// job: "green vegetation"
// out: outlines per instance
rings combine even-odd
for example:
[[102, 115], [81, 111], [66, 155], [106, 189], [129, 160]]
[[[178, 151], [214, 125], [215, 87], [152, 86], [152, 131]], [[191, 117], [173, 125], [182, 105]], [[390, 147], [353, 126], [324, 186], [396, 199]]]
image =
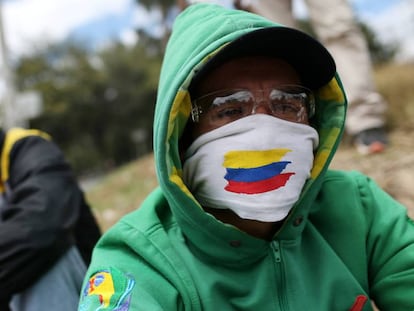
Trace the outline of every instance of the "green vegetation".
[[157, 185], [152, 154], [126, 164], [106, 175], [94, 186], [90, 190], [86, 192], [87, 199], [93, 207], [95, 213], [101, 226], [105, 230], [115, 222], [121, 216], [137, 208], [149, 192], [151, 192]]
[[387, 64], [376, 68], [376, 80], [378, 88], [389, 103], [389, 108], [387, 112], [388, 123], [391, 130], [397, 128], [409, 131], [414, 129], [414, 90], [413, 86], [414, 80], [414, 63], [402, 63], [400, 64]]
[[72, 44], [68, 46], [63, 45], [51, 46], [41, 50], [36, 54], [20, 59], [16, 69], [17, 85], [20, 91], [34, 90], [42, 94], [44, 109], [42, 115], [30, 121], [30, 127], [40, 129], [49, 133], [60, 146], [78, 174], [82, 174], [103, 170], [123, 164], [134, 158], [149, 153], [152, 148], [152, 122], [161, 58], [160, 52], [156, 53], [147, 51], [147, 46], [140, 44], [132, 47], [116, 44], [93, 56], [79, 45]]

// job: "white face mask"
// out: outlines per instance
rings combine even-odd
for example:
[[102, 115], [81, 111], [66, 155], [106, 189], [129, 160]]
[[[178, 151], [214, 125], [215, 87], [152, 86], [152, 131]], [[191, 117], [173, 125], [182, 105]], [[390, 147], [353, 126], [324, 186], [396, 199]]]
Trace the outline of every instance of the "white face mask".
[[185, 183], [202, 206], [219, 209], [229, 209], [236, 213], [240, 218], [269, 222], [278, 221], [286, 217], [298, 198], [313, 166], [313, 150], [318, 146], [318, 135], [315, 129], [307, 125], [286, 121], [264, 114], [254, 114], [218, 128], [199, 136], [186, 151], [183, 169], [183, 178]]

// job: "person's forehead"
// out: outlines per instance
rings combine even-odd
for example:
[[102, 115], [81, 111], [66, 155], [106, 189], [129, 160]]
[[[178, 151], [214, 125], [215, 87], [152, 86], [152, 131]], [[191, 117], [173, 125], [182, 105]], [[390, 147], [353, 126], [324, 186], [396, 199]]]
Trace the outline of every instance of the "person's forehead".
[[208, 59], [203, 66], [196, 68], [189, 89], [191, 94], [193, 86], [197, 84], [198, 80], [218, 65], [229, 59], [250, 55], [264, 55], [274, 57], [279, 57], [288, 61], [296, 70], [300, 74], [303, 85], [312, 90], [318, 89], [329, 82], [335, 76], [336, 68], [334, 60], [328, 51], [316, 40], [307, 34], [296, 29], [280, 26], [268, 27], [256, 29], [244, 34], [225, 44], [215, 51], [209, 51], [214, 53], [213, 57], [208, 53]]
[[[264, 56], [257, 56], [253, 55], [234, 58], [226, 61], [207, 72], [198, 81], [197, 85], [194, 85], [194, 89], [193, 94], [209, 91], [218, 87], [222, 88], [238, 86], [243, 88], [243, 83], [246, 83], [254, 81], [270, 81], [274, 80], [276, 82], [281, 79], [291, 83], [299, 83], [300, 79], [299, 75], [295, 69], [291, 65], [281, 58]], [[236, 85], [240, 83], [242, 85]]]
[[251, 55], [245, 56], [237, 57], [230, 59], [218, 65], [207, 73], [206, 72], [205, 76], [210, 75], [214, 72], [219, 70], [224, 71], [234, 71], [238, 72], [243, 71], [250, 71], [266, 69], [269, 71], [274, 71], [276, 72], [282, 69], [283, 70], [287, 68], [296, 71], [293, 66], [283, 59], [278, 57], [265, 56], [261, 55]]

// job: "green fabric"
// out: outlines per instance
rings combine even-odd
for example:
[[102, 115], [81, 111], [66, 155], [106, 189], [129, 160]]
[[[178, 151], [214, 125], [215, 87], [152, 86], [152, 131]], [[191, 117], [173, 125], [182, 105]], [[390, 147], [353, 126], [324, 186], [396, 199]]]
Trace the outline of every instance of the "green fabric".
[[[414, 310], [414, 225], [407, 217], [406, 209], [381, 190], [375, 183], [357, 172], [328, 171], [327, 167], [339, 143], [342, 134], [346, 107], [346, 100], [338, 77], [316, 92], [317, 110], [315, 124], [320, 136], [320, 144], [315, 156], [315, 162], [311, 177], [305, 186], [302, 195], [282, 227], [271, 242], [254, 238], [232, 226], [222, 223], [203, 211], [182, 182], [178, 142], [190, 113], [190, 103], [187, 88], [195, 70], [219, 48], [248, 31], [276, 25], [257, 16], [244, 12], [224, 9], [219, 6], [201, 4], [190, 7], [176, 20], [166, 53], [161, 74], [154, 126], [154, 148], [159, 186], [136, 211], [126, 216], [104, 235], [96, 247], [84, 286], [89, 289], [88, 280], [99, 271], [114, 269], [123, 273], [124, 277], [117, 277], [121, 289], [127, 278], [135, 281], [130, 293], [129, 310], [316, 310], [373, 310], [367, 296], [375, 300], [382, 310]], [[97, 310], [101, 305], [97, 295], [91, 296], [84, 292], [81, 297], [80, 310]]]

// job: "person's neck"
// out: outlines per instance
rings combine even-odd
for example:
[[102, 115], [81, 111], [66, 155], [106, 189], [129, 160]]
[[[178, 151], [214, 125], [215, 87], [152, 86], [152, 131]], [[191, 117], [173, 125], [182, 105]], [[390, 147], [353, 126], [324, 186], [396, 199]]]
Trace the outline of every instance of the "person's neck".
[[245, 219], [241, 218], [232, 211], [227, 209], [218, 209], [203, 207], [205, 211], [211, 214], [220, 221], [233, 225], [239, 229], [254, 237], [270, 241], [274, 235], [280, 228], [284, 221], [272, 222], [264, 222], [253, 220]]

